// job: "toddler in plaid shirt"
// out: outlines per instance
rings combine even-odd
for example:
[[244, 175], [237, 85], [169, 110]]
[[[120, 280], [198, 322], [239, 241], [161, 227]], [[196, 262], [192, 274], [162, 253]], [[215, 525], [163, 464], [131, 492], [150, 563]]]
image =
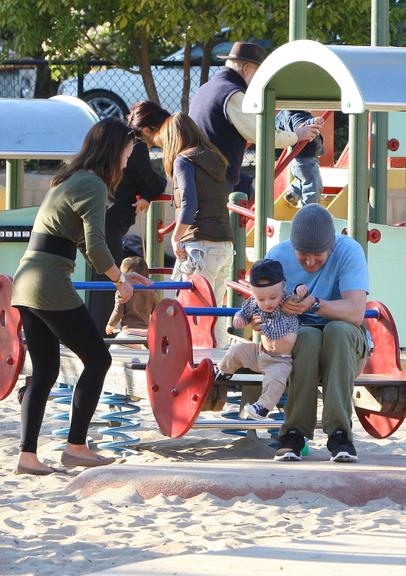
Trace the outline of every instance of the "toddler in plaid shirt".
[[251, 322], [254, 316], [259, 316], [260, 320], [261, 338], [260, 344], [250, 342], [233, 344], [218, 365], [218, 379], [233, 374], [240, 368], [247, 368], [255, 372], [263, 373], [262, 394], [254, 404], [246, 404], [243, 411], [249, 417], [256, 419], [265, 419], [277, 403], [285, 389], [287, 380], [292, 368], [292, 351], [297, 338], [299, 323], [298, 317], [284, 312], [281, 308], [282, 303], [287, 299], [301, 300], [307, 296], [308, 291], [306, 285], [298, 285], [291, 296], [285, 294], [285, 279], [282, 267], [279, 261], [266, 259], [255, 262], [250, 270], [250, 282], [253, 295], [245, 302], [241, 310], [234, 315], [233, 326], [239, 330]]

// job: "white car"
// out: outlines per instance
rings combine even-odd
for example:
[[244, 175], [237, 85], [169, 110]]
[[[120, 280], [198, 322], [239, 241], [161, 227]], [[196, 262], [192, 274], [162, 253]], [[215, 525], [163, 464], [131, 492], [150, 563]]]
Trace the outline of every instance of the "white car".
[[[114, 67], [105, 69], [91, 71], [83, 76], [83, 93], [82, 98], [93, 108], [101, 119], [108, 116], [125, 117], [128, 113], [133, 103], [148, 99], [142, 76], [137, 67], [132, 68], [131, 72]], [[165, 65], [156, 65], [151, 68], [161, 105], [171, 113], [181, 110], [181, 101], [183, 82], [183, 67], [177, 63], [183, 62], [183, 49], [164, 59]], [[78, 96], [78, 77], [62, 81], [58, 91], [58, 94]], [[191, 65], [191, 80], [190, 97], [195, 93], [200, 84], [201, 65]], [[221, 66], [221, 61], [216, 59], [217, 54], [229, 53], [231, 42], [221, 42], [215, 46], [212, 52], [212, 62], [218, 62]], [[195, 45], [192, 50], [192, 62], [197, 62], [202, 56], [202, 49]], [[218, 66], [211, 66], [209, 70], [209, 78], [218, 70]]]

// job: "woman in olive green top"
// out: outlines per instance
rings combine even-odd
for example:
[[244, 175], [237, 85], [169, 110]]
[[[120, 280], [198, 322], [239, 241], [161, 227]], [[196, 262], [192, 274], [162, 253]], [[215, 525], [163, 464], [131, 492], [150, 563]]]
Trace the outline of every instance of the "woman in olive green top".
[[[81, 150], [54, 178], [35, 220], [29, 244], [14, 278], [12, 304], [19, 309], [33, 369], [32, 378], [23, 397], [20, 455], [15, 472], [42, 475], [53, 473], [55, 469], [42, 463], [37, 456], [37, 444], [48, 395], [59, 374], [60, 352], [60, 341], [78, 355], [84, 366], [74, 391], [70, 429], [67, 444], [62, 456], [62, 464], [69, 466], [96, 466], [112, 463], [115, 459], [99, 456], [86, 446], [88, 426], [96, 408], [106, 374], [111, 364], [111, 357], [84, 304], [72, 286], [70, 276], [74, 270], [77, 246], [99, 273], [104, 273], [115, 283], [123, 304], [131, 298], [134, 288], [117, 267], [105, 243], [104, 228], [107, 195], [113, 193], [133, 148], [134, 135], [127, 125], [118, 119], [108, 118], [97, 123], [88, 132]], [[149, 284], [149, 280], [139, 275], [134, 275], [137, 282]]]

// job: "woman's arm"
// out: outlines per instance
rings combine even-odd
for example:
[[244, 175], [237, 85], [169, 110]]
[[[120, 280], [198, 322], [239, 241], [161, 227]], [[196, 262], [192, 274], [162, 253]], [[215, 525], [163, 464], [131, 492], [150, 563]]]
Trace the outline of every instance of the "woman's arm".
[[179, 156], [175, 159], [174, 166], [174, 173], [181, 198], [181, 204], [180, 209], [177, 215], [177, 222], [171, 240], [173, 249], [176, 256], [181, 260], [186, 259], [186, 251], [180, 246], [181, 238], [192, 223], [193, 224], [198, 206], [198, 202], [195, 178], [195, 169], [192, 163], [184, 157]]

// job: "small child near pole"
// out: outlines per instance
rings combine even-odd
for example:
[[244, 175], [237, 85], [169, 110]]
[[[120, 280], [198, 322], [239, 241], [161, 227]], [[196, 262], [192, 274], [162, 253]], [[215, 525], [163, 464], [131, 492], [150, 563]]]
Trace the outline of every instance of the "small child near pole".
[[281, 306], [286, 299], [291, 298], [299, 301], [306, 297], [308, 291], [306, 285], [298, 285], [295, 289], [295, 293], [289, 296], [285, 293], [285, 278], [282, 266], [279, 261], [266, 259], [255, 262], [250, 271], [250, 280], [252, 295], [244, 304], [241, 310], [234, 315], [233, 326], [239, 330], [251, 322], [254, 316], [258, 315], [261, 321], [261, 343], [248, 342], [233, 344], [218, 365], [219, 372], [215, 378], [220, 379], [235, 373], [240, 368], [246, 368], [263, 374], [262, 394], [254, 404], [245, 404], [244, 411], [246, 416], [257, 420], [267, 418], [269, 412], [273, 410], [285, 389], [288, 377], [292, 369], [292, 351], [296, 341], [299, 324], [298, 316], [288, 314], [282, 311]]
[[[113, 334], [115, 328], [121, 321], [121, 329], [115, 338], [118, 340], [125, 338], [129, 338], [133, 336], [146, 337], [150, 316], [156, 304], [156, 294], [152, 291], [134, 290], [132, 298], [127, 303], [123, 304], [117, 291], [115, 295], [115, 305], [105, 329], [107, 334]], [[149, 277], [149, 270], [147, 264], [143, 258], [138, 256], [124, 258], [120, 267], [121, 272], [125, 274], [136, 272]], [[136, 349], [145, 347], [139, 344], [130, 344], [129, 347]]]

